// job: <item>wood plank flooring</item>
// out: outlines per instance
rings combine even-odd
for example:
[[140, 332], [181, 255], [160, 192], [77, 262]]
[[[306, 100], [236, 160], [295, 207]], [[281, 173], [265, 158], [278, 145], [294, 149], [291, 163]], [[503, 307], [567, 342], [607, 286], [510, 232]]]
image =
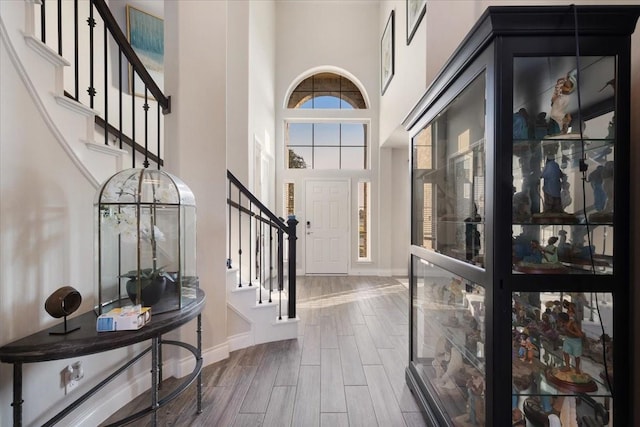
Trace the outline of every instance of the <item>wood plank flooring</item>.
[[[415, 400], [405, 383], [404, 370], [408, 361], [408, 288], [391, 277], [341, 276], [337, 277], [298, 277], [298, 313], [301, 320], [298, 339], [263, 344], [232, 352], [229, 358], [203, 368], [203, 414], [196, 415], [195, 384], [168, 405], [158, 410], [158, 425], [162, 426], [283, 427], [400, 426], [415, 427], [426, 426]], [[146, 392], [104, 422], [112, 422], [138, 410], [151, 400]], [[177, 380], [169, 377], [163, 384], [163, 393], [169, 392]], [[132, 424], [147, 427], [151, 420], [149, 416]]]

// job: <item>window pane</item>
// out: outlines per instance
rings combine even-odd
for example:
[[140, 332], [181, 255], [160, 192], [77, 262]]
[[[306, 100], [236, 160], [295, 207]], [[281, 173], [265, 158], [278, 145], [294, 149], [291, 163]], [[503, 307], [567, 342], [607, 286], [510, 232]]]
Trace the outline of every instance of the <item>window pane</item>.
[[314, 150], [314, 158], [313, 169], [340, 169], [340, 151], [339, 147], [316, 147]]
[[285, 216], [295, 215], [294, 184], [293, 182], [288, 182], [284, 184], [284, 212]]
[[314, 98], [310, 97], [300, 105], [296, 108], [303, 109], [313, 109], [314, 107], [313, 103], [313, 99]]
[[367, 169], [366, 155], [366, 151], [364, 147], [342, 147], [341, 169], [362, 170]]
[[310, 168], [312, 165], [312, 151], [311, 147], [296, 147], [288, 149], [288, 168], [293, 169], [299, 169]]
[[339, 109], [341, 100], [337, 97], [333, 96], [316, 96], [314, 99], [314, 109]]
[[341, 124], [341, 146], [365, 146], [365, 125], [360, 123], [356, 124]]
[[369, 209], [369, 190], [370, 182], [363, 181], [358, 183], [358, 257], [359, 261], [370, 260], [369, 222], [370, 224], [369, 217], [370, 216]]
[[309, 123], [289, 123], [288, 135], [289, 139], [288, 146], [311, 146], [313, 141], [312, 137], [312, 133], [313, 125]]
[[340, 124], [336, 123], [317, 123], [313, 125], [314, 133], [314, 144], [317, 148], [317, 146], [339, 146], [340, 128]]
[[341, 93], [341, 97], [343, 101], [342, 109], [366, 108], [366, 106], [362, 95], [359, 91], [349, 92], [344, 92]]

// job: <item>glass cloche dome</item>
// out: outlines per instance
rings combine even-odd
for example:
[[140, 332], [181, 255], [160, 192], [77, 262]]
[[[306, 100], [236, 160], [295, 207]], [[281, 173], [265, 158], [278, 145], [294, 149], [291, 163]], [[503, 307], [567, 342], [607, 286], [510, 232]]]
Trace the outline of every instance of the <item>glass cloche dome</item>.
[[118, 172], [103, 183], [95, 196], [94, 205], [96, 222], [95, 230], [96, 298], [95, 310], [99, 314], [105, 313], [113, 308], [138, 304], [151, 308], [152, 314], [179, 309], [195, 301], [198, 284], [196, 269], [196, 208], [194, 195], [187, 185], [178, 178], [161, 170], [133, 168]]

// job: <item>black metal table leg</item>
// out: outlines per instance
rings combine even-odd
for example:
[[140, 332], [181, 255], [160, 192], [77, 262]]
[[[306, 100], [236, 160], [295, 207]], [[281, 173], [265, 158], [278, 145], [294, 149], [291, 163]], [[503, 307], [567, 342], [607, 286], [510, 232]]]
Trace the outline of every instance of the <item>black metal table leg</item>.
[[17, 362], [13, 364], [13, 401], [11, 405], [13, 408], [13, 427], [22, 427], [22, 402], [23, 404], [22, 395], [22, 363]]
[[[197, 359], [199, 362], [202, 358], [202, 339], [201, 341], [202, 324], [201, 313], [197, 317]], [[202, 372], [200, 371], [197, 378], [197, 412], [198, 414], [202, 413]]]
[[152, 400], [151, 404], [152, 412], [152, 417], [151, 422], [152, 426], [157, 426], [157, 410], [159, 406], [158, 401], [159, 401], [158, 384], [158, 367], [159, 363], [158, 359], [159, 347], [159, 337], [154, 337], [151, 344], [152, 350], [152, 371], [151, 369], [152, 382], [151, 386], [152, 388], [151, 392]]

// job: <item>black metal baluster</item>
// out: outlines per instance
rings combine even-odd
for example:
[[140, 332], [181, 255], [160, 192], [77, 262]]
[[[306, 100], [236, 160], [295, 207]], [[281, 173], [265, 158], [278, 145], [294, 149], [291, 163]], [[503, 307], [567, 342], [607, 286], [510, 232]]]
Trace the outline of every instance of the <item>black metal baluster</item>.
[[145, 85], [144, 106], [143, 105], [144, 113], [144, 157], [143, 166], [147, 169], [149, 165], [148, 156], [148, 112], [149, 108], [148, 99], [148, 89]]
[[136, 144], [135, 129], [135, 99], [136, 97], [134, 93], [133, 84], [135, 81], [135, 76], [136, 72], [132, 69], [130, 85], [131, 85], [132, 113], [132, 118], [131, 122], [132, 124], [132, 134], [131, 138], [132, 142], [131, 150], [132, 158], [132, 168], [136, 168], [135, 161]]
[[232, 231], [232, 226], [231, 201], [231, 193], [232, 187], [230, 179], [228, 182], [228, 223], [229, 221], [228, 228], [228, 249], [227, 268], [230, 269], [232, 268], [232, 260], [231, 256], [232, 252], [232, 235], [231, 237]]
[[61, 57], [63, 55], [62, 51], [62, 0], [58, 0], [57, 21], [57, 31], [58, 53]]
[[293, 217], [291, 215], [287, 221], [288, 229], [287, 231], [288, 235], [288, 316], [290, 319], [296, 317], [296, 306], [295, 302], [296, 298], [296, 239], [297, 241], [296, 232], [296, 228], [298, 221]]
[[108, 96], [108, 81], [107, 77], [108, 73], [108, 35], [107, 26], [103, 24], [103, 34], [104, 42], [103, 40], [104, 50], [104, 120], [105, 124], [104, 129], [104, 141], [105, 145], [109, 145], [109, 119]]
[[74, 99], [79, 102], [79, 21], [78, 0], [74, 0], [74, 59], [74, 74], [75, 78], [74, 85]]
[[122, 132], [123, 120], [123, 100], [122, 77], [122, 50], [119, 46], [118, 63], [118, 77], [119, 99], [119, 123], [118, 130], [119, 148], [123, 149], [122, 138], [123, 130]]
[[160, 170], [161, 168], [161, 156], [160, 158], [161, 143], [160, 134], [161, 130], [160, 119], [161, 121], [160, 104], [156, 101], [157, 121], [157, 169]]
[[241, 201], [241, 197], [242, 193], [240, 188], [238, 188], [238, 250], [239, 258], [238, 267], [239, 265], [238, 272], [238, 287], [242, 287], [241, 275], [242, 267], [242, 262], [241, 264], [242, 256], [242, 222], [241, 220], [242, 216], [241, 205], [242, 207]]
[[249, 257], [249, 281], [248, 286], [252, 286], [253, 279], [253, 275], [252, 254], [253, 256], [252, 247], [252, 237], [253, 239], [252, 227], [251, 214], [253, 211], [253, 204], [250, 200], [249, 203]]
[[41, 1], [41, 24], [41, 41], [46, 44], [46, 19], [45, 12], [46, 14], [45, 7], [45, 1]]
[[283, 231], [280, 227], [278, 230], [278, 277], [279, 307], [279, 315], [278, 319], [282, 321], [282, 301], [283, 279], [283, 275], [284, 267], [283, 263], [284, 253], [283, 249], [284, 247], [284, 240]]
[[[259, 304], [262, 304], [262, 287], [263, 279], [262, 275], [263, 263], [264, 254], [262, 244], [263, 223], [264, 222], [260, 221], [259, 234], [258, 241], [259, 245], [256, 250], [258, 251], [259, 259], [257, 255], [256, 263], [259, 264], [258, 276], [259, 278], [258, 286], [259, 284]], [[260, 219], [262, 219], [262, 213], [260, 210]], [[256, 221], [259, 219], [256, 217]], [[258, 259], [261, 261], [258, 263]]]
[[89, 7], [89, 17], [87, 20], [89, 27], [89, 74], [90, 72], [89, 85], [87, 91], [90, 97], [90, 108], [94, 109], [94, 99], [96, 92], [94, 85], [94, 29], [96, 22], [93, 16], [93, 0], [90, 0]]
[[272, 301], [273, 281], [273, 256], [272, 252], [273, 248], [273, 226], [270, 221], [269, 228], [269, 303], [273, 302]]

